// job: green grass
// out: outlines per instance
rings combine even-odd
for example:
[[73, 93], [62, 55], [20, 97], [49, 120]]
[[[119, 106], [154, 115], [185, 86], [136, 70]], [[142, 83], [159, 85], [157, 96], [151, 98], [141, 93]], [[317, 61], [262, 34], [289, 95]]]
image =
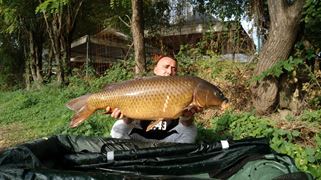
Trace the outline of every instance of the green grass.
[[49, 136], [56, 134], [74, 134], [93, 135], [108, 136], [110, 128], [114, 121], [113, 119], [106, 115], [102, 115], [99, 111], [87, 121], [77, 128], [71, 129], [69, 127], [70, 120], [73, 114], [74, 113], [65, 106], [66, 101], [85, 93], [85, 89], [77, 91], [75, 90], [75, 86], [70, 86], [66, 88], [60, 88], [53, 86], [42, 87], [42, 90], [33, 90], [31, 91], [21, 90], [10, 92], [0, 92], [0, 131], [4, 136], [8, 137], [11, 142], [7, 142], [5, 145], [7, 146], [37, 138]]
[[48, 84], [39, 89], [34, 89], [29, 91], [23, 90], [18, 90], [10, 92], [0, 92], [0, 149], [6, 147], [34, 139], [59, 134], [75, 134], [91, 136], [109, 136], [110, 130], [115, 120], [107, 115], [103, 115], [101, 111], [96, 113], [78, 127], [73, 129], [69, 128], [69, 125], [73, 112], [66, 107], [65, 103], [72, 99], [88, 93], [99, 91], [102, 87], [109, 83], [125, 80], [133, 77], [133, 72], [131, 71], [134, 61], [121, 61], [120, 63], [113, 66], [104, 76], [97, 78], [92, 75], [85, 78], [78, 78], [85, 76], [80, 72], [76, 73], [79, 77], [71, 77], [68, 79], [69, 85], [63, 88], [59, 87], [54, 84]]

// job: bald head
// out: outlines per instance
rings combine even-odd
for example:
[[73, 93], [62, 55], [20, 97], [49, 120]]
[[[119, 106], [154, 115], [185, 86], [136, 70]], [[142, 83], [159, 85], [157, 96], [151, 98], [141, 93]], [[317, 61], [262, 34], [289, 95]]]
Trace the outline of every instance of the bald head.
[[172, 76], [176, 75], [177, 68], [177, 64], [176, 60], [170, 57], [166, 56], [164, 56], [159, 59], [154, 69], [154, 74], [160, 76]]

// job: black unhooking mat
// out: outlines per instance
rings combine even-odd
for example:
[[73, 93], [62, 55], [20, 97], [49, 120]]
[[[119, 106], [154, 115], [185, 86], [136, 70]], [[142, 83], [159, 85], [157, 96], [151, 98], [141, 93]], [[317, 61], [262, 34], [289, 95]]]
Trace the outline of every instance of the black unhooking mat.
[[296, 168], [291, 158], [285, 155], [277, 154], [271, 150], [266, 139], [249, 139], [234, 141], [222, 141], [210, 143], [188, 144], [164, 143], [147, 143], [121, 139], [63, 135], [58, 135], [45, 139], [41, 139], [13, 147], [0, 152], [0, 179], [81, 179], [190, 179], [301, 179], [309, 179], [313, 178], [309, 174], [301, 172]]

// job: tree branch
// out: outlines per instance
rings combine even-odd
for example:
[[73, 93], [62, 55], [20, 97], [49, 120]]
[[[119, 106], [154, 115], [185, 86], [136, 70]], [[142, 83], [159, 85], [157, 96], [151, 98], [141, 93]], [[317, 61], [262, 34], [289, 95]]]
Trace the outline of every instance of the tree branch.
[[295, 19], [300, 18], [302, 17], [302, 13], [305, 2], [305, 0], [295, 0], [295, 2], [291, 5], [289, 7], [287, 11], [288, 18], [289, 17], [291, 17], [291, 19], [297, 20]]
[[[55, 53], [56, 53], [56, 49], [55, 48], [54, 49], [55, 45], [53, 38], [53, 33], [50, 29], [50, 26], [49, 25], [47, 16], [43, 10], [42, 14], [43, 12], [43, 15], [47, 29], [48, 34], [50, 39], [51, 45], [52, 43], [52, 48], [54, 52]], [[41, 0], [38, 1], [41, 3], [42, 3]]]
[[130, 26], [131, 22], [131, 20], [129, 16], [127, 14], [126, 16], [129, 20], [130, 23], [128, 24], [129, 23], [125, 22], [125, 20], [123, 20], [119, 15], [118, 17], [122, 23], [123, 22], [127, 27], [131, 28], [131, 24]]
[[77, 18], [78, 14], [83, 3], [83, 0], [81, 0], [78, 4], [76, 8], [75, 9], [73, 17], [74, 17], [71, 24], [71, 27], [74, 27], [75, 22]]
[[285, 5], [285, 0], [268, 0], [268, 4], [269, 14], [271, 21], [269, 22], [277, 22], [277, 18], [278, 19], [280, 15], [284, 14], [283, 8]]

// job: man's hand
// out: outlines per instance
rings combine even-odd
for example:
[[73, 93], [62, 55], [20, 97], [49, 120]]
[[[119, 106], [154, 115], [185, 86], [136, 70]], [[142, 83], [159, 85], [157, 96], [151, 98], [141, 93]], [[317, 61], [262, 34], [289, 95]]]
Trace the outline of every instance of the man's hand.
[[197, 107], [192, 107], [192, 108], [184, 110], [182, 113], [182, 116], [180, 118], [180, 123], [181, 121], [182, 125], [187, 126], [191, 126], [193, 124], [193, 120], [192, 116], [193, 117], [195, 113], [200, 112], [204, 109]]
[[197, 107], [193, 107], [189, 109], [186, 109], [183, 111], [182, 116], [187, 117], [191, 117], [196, 113], [200, 112], [204, 109]]
[[121, 113], [120, 109], [116, 108], [112, 110], [111, 107], [107, 107], [106, 109], [106, 113], [109, 114], [111, 114], [111, 118], [112, 117], [116, 119], [120, 119], [123, 118], [123, 114]]
[[133, 120], [125, 117], [124, 116], [121, 112], [122, 111], [118, 108], [116, 108], [113, 110], [112, 111], [111, 107], [107, 107], [106, 110], [106, 114], [111, 114], [111, 118], [112, 117], [116, 119], [121, 119], [127, 124], [131, 123]]

